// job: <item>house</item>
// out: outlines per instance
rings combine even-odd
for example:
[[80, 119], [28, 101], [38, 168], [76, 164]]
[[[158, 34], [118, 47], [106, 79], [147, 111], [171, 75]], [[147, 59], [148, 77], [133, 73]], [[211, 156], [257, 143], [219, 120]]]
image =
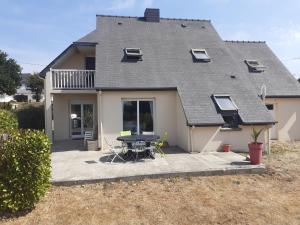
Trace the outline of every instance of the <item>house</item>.
[[[153, 132], [161, 136], [167, 131], [169, 144], [178, 146], [189, 152], [198, 152], [217, 151], [225, 144], [231, 144], [233, 149], [239, 151], [246, 151], [248, 142], [250, 142], [252, 128], [266, 128], [260, 140], [268, 148], [270, 138], [282, 140], [300, 140], [300, 85], [264, 42], [223, 41], [209, 20], [161, 18], [159, 9], [146, 9], [143, 17], [132, 17], [96, 15], [96, 29], [74, 42], [48, 65], [41, 73], [45, 80], [45, 91], [46, 99], [45, 110], [47, 135], [54, 141], [58, 140], [82, 138], [85, 131], [92, 130], [98, 140], [99, 148], [105, 148], [104, 138], [115, 139], [122, 130], [130, 130], [134, 133]], [[50, 108], [53, 103], [53, 112]]]
[[[27, 99], [24, 101], [29, 102], [35, 102], [34, 95], [31, 91], [27, 85], [27, 80], [30, 75], [31, 77], [31, 74], [29, 73], [22, 73], [21, 75], [20, 73], [21, 81], [21, 86], [16, 90], [16, 94], [12, 96], [5, 95], [1, 96], [0, 97], [0, 102], [8, 102], [16, 100], [17, 97], [21, 95], [25, 97]], [[44, 99], [44, 95], [42, 93], [41, 95], [41, 101], [45, 100]]]

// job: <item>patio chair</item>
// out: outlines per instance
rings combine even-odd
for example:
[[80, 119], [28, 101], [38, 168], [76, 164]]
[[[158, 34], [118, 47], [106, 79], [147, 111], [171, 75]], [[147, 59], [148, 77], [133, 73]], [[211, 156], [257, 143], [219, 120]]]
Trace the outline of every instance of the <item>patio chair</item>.
[[[147, 142], [146, 145], [145, 150], [148, 151], [149, 151], [149, 156], [152, 158], [154, 158], [155, 152], [155, 142]], [[154, 135], [154, 132], [144, 131], [141, 133], [144, 135]]]
[[143, 141], [138, 141], [134, 143], [133, 144], [133, 148], [136, 154], [135, 162], [136, 161], [137, 161], [139, 153], [145, 152], [146, 143]]
[[130, 136], [131, 135], [131, 131], [130, 130], [128, 131], [122, 131], [120, 132], [120, 136]]
[[93, 131], [85, 131], [84, 134], [84, 147], [86, 147], [88, 139], [89, 140], [93, 140]]
[[109, 150], [112, 154], [108, 157], [108, 162], [111, 158], [110, 164], [111, 163], [117, 158], [118, 158], [123, 161], [125, 161], [125, 159], [118, 154], [121, 154], [123, 151], [123, 147], [121, 146], [115, 146], [111, 143], [104, 137], [104, 140], [105, 142], [108, 146]]
[[154, 135], [154, 132], [143, 131], [142, 134], [145, 135]]

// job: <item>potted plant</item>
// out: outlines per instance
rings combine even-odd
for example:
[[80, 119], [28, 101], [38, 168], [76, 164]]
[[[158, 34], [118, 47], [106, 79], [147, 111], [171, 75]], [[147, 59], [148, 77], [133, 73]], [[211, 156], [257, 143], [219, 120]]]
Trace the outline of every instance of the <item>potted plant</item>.
[[223, 152], [230, 152], [231, 150], [231, 145], [229, 144], [224, 144], [223, 147]]
[[258, 165], [261, 163], [262, 157], [263, 147], [263, 143], [259, 142], [258, 143], [258, 139], [260, 135], [264, 129], [257, 130], [254, 128], [253, 128], [251, 136], [253, 140], [253, 142], [248, 144], [250, 159], [251, 164], [254, 165]]

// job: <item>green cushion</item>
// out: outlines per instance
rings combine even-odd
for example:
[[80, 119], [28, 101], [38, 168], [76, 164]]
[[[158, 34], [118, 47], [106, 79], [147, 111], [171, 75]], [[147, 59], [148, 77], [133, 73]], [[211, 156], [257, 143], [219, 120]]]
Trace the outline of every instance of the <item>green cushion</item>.
[[121, 131], [120, 134], [122, 136], [130, 136], [131, 135], [131, 131]]

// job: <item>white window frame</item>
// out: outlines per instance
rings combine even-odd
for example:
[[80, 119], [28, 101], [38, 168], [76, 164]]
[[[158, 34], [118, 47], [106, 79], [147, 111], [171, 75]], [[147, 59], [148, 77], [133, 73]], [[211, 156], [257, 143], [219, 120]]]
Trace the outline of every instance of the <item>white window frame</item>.
[[139, 102], [142, 101], [152, 101], [153, 105], [153, 131], [151, 132], [155, 133], [156, 127], [156, 109], [155, 98], [122, 98], [121, 102], [122, 106], [121, 104], [122, 111], [121, 115], [122, 127], [122, 131], [124, 131], [123, 122], [123, 114], [124, 112], [123, 103], [127, 101], [136, 101], [137, 103], [137, 134], [140, 135], [140, 131], [139, 116]]
[[[194, 58], [198, 61], [206, 62], [210, 62], [211, 60], [211, 59], [206, 50], [204, 49], [196, 49], [192, 48], [191, 51], [192, 54]], [[196, 55], [197, 53], [195, 52], [203, 52], [207, 57], [207, 59], [199, 59]]]
[[[257, 60], [254, 60], [246, 59], [245, 62], [249, 68], [253, 69], [253, 70], [258, 72], [262, 72], [264, 71], [266, 67]], [[251, 62], [256, 62], [257, 64], [256, 66], [251, 64]]]

